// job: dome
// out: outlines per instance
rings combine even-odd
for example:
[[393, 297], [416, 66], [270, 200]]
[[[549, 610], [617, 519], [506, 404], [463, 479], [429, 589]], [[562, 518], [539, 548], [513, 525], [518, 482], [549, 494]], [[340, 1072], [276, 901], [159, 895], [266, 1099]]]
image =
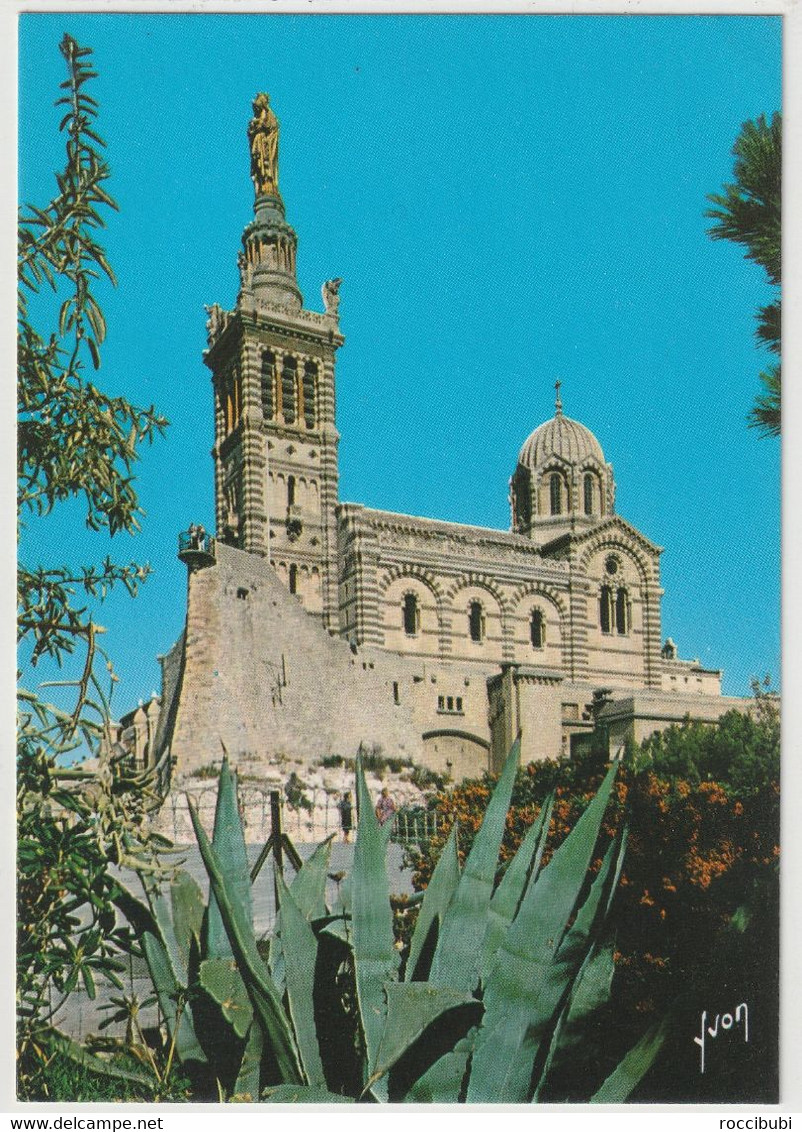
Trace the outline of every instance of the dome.
[[578, 464], [588, 458], [592, 458], [604, 466], [605, 460], [600, 443], [589, 429], [580, 423], [564, 416], [559, 408], [555, 417], [539, 426], [525, 441], [519, 454], [518, 463], [532, 471], [543, 466], [554, 455], [571, 464]]

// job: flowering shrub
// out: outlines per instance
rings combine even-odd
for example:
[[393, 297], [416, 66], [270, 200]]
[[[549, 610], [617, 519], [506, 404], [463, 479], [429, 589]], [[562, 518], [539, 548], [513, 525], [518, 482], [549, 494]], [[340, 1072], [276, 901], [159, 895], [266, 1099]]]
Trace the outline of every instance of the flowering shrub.
[[[614, 1006], [617, 1017], [660, 1015], [690, 988], [708, 988], [728, 927], [743, 916], [742, 907], [754, 892], [771, 893], [776, 885], [779, 850], [779, 717], [774, 701], [759, 694], [753, 714], [727, 713], [715, 727], [689, 722], [648, 739], [640, 749], [630, 751], [618, 777], [591, 871], [596, 868], [626, 810], [630, 840], [613, 914], [616, 931]], [[533, 763], [518, 772], [501, 853], [502, 862], [513, 854], [552, 789], [556, 793], [545, 860], [566, 837], [598, 787], [603, 771], [597, 758], [587, 756], [577, 760]], [[437, 842], [416, 862], [415, 887], [424, 887], [454, 820], [459, 820], [459, 853], [463, 861], [482, 816], [493, 781], [489, 775], [480, 782], [468, 782], [435, 796], [430, 806], [439, 813]], [[770, 1003], [777, 962], [772, 952], [776, 923], [763, 924], [753, 943], [762, 955], [749, 978], [765, 981], [754, 993]], [[749, 964], [747, 939], [737, 947], [737, 963]]]

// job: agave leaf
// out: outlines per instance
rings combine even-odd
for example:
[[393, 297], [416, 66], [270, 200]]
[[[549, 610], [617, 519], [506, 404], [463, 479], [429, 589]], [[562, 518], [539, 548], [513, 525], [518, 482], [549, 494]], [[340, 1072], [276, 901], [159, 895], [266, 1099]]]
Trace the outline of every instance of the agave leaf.
[[158, 930], [158, 934], [166, 950], [167, 956], [176, 982], [181, 986], [187, 988], [189, 981], [188, 967], [189, 963], [189, 953], [180, 947], [176, 935], [171, 913], [170, 905], [160, 887], [146, 886], [146, 890], [150, 907]]
[[249, 1097], [254, 1101], [258, 1101], [260, 1094], [261, 1064], [264, 1043], [262, 1027], [258, 1020], [254, 1019], [250, 1028], [238, 1076], [234, 1088], [234, 1094], [241, 1098]]
[[317, 847], [302, 865], [289, 886], [289, 890], [297, 907], [307, 921], [324, 916], [326, 912], [325, 894], [334, 833]]
[[56, 1029], [51, 1029], [38, 1039], [54, 1053], [59, 1053], [88, 1070], [108, 1078], [145, 1085], [149, 1091], [153, 1089], [154, 1081], [152, 1076], [121, 1068], [113, 1062], [97, 1057], [90, 1053], [82, 1046]]
[[200, 943], [202, 924], [205, 908], [205, 903], [200, 887], [192, 876], [181, 869], [175, 876], [170, 889], [173, 926], [177, 948], [188, 957], [194, 940]]
[[283, 1084], [274, 1088], [269, 1088], [263, 1091], [263, 1098], [266, 1103], [289, 1104], [293, 1103], [306, 1104], [351, 1104], [355, 1102], [353, 1098], [332, 1093], [323, 1088], [318, 1087]]
[[367, 1054], [367, 1078], [373, 1073], [386, 1018], [387, 1007], [384, 985], [395, 979], [400, 959], [394, 944], [393, 925], [386, 862], [386, 837], [375, 815], [362, 768], [361, 760], [357, 759], [356, 780], [358, 812], [357, 835], [354, 850], [351, 891], [353, 921], [352, 926], [357, 998]]
[[[249, 923], [252, 923], [252, 903], [250, 871], [237, 797], [237, 776], [229, 767], [228, 758], [224, 757], [220, 772], [212, 842], [216, 854], [226, 877], [230, 896]], [[205, 954], [209, 957], [230, 957], [233, 953], [231, 943], [225, 929], [214, 891], [209, 896]]]
[[603, 904], [620, 846], [614, 841], [568, 936], [565, 931], [582, 890], [617, 768], [613, 763], [595, 798], [539, 877], [528, 888], [516, 918], [508, 930], [499, 949], [497, 961], [487, 979], [484, 995], [485, 1013], [476, 1042], [467, 1095], [468, 1102], [528, 1103], [533, 1069], [543, 1041], [547, 1042], [575, 975], [584, 959], [587, 941]]
[[524, 838], [491, 899], [488, 911], [487, 927], [482, 950], [482, 980], [485, 981], [495, 961], [496, 953], [509, 926], [516, 916], [530, 879], [537, 877], [549, 829], [554, 797], [552, 793], [543, 805], [539, 814]]
[[239, 1038], [244, 1039], [247, 1035], [253, 1021], [253, 1011], [247, 991], [233, 958], [217, 957], [205, 960], [200, 964], [199, 979], [201, 986], [221, 1008], [224, 1017], [231, 1025]]
[[288, 1004], [301, 1060], [308, 1084], [325, 1087], [326, 1083], [317, 1038], [314, 1009], [314, 981], [317, 956], [317, 941], [313, 931], [278, 872], [276, 880], [280, 897]]
[[232, 949], [255, 1012], [262, 1025], [269, 1044], [275, 1056], [278, 1069], [284, 1080], [300, 1084], [303, 1080], [297, 1052], [278, 994], [259, 955], [251, 922], [232, 898], [226, 878], [216, 853], [204, 831], [194, 806], [190, 800], [189, 809], [199, 847]]
[[552, 1039], [550, 1049], [533, 1100], [539, 1100], [544, 1086], [551, 1075], [558, 1073], [565, 1068], [573, 1069], [572, 1077], [587, 1079], [589, 1068], [583, 1045], [590, 1035], [596, 1017], [609, 1000], [615, 968], [614, 957], [614, 943], [611, 937], [606, 943], [593, 947], [575, 980], [568, 1002], [564, 1008]]
[[146, 932], [141, 938], [142, 947], [157, 997], [171, 1037], [175, 1037], [176, 1051], [182, 1064], [192, 1061], [202, 1064], [207, 1063], [207, 1058], [200, 1045], [194, 1027], [191, 1006], [187, 1003], [181, 1004], [180, 999], [186, 995], [186, 986], [178, 982], [167, 950], [161, 939], [151, 932]]
[[669, 1031], [669, 1021], [667, 1017], [658, 1024], [654, 1024], [625, 1056], [614, 1071], [590, 1099], [590, 1103], [611, 1104], [624, 1103], [654, 1063], [664, 1043]]
[[[325, 894], [333, 835], [326, 840], [320, 844], [303, 864], [292, 880], [289, 889], [295, 903], [307, 922], [326, 916]], [[268, 965], [271, 976], [279, 989], [283, 990], [285, 983], [285, 970], [282, 946], [281, 901], [274, 924], [269, 948]]]
[[481, 826], [475, 838], [456, 891], [444, 916], [432, 964], [429, 980], [432, 984], [473, 991], [479, 982], [479, 964], [487, 921], [487, 911], [491, 898], [502, 838], [520, 756], [520, 739], [516, 739], [491, 797]]
[[141, 937], [146, 931], [157, 932], [158, 928], [151, 910], [119, 882], [115, 880], [111, 893], [111, 899], [115, 906], [125, 917], [137, 937]]
[[430, 986], [423, 982], [407, 983], [388, 983], [385, 988], [388, 1007], [387, 1020], [380, 1044], [373, 1073], [368, 1084], [371, 1088], [404, 1054], [421, 1036], [427, 1028], [445, 1013], [457, 1007], [473, 1003], [480, 1010], [479, 1002], [468, 992]]
[[315, 921], [316, 925], [322, 924], [319, 930], [323, 934], [330, 935], [344, 943], [350, 947], [353, 941], [353, 934], [350, 916], [341, 915], [341, 916], [326, 917], [321, 921]]
[[417, 969], [423, 950], [427, 943], [432, 927], [436, 923], [439, 932], [446, 911], [459, 883], [460, 869], [457, 847], [458, 828], [456, 822], [441, 853], [424, 894], [423, 902], [418, 916], [411, 943], [405, 974], [405, 982], [427, 978], [428, 971]]
[[426, 1103], [449, 1104], [458, 1103], [461, 1099], [469, 1061], [473, 1051], [478, 1030], [474, 1026], [466, 1036], [455, 1044], [454, 1049], [439, 1058], [415, 1083], [404, 1098], [406, 1103]]

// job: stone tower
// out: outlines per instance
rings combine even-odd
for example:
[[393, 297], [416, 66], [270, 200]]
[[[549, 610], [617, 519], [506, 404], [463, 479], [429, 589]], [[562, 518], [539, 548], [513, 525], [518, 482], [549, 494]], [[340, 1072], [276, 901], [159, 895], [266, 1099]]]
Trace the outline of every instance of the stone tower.
[[296, 277], [297, 235], [285, 218], [285, 208], [278, 186], [278, 122], [264, 93], [255, 98], [248, 130], [255, 195], [253, 220], [244, 229], [239, 257], [240, 289], [234, 311], [224, 311], [216, 304], [207, 309], [208, 348], [203, 357], [212, 372], [215, 403], [215, 497], [217, 536], [220, 541], [266, 558], [302, 605], [335, 632], [338, 626], [335, 508], [338, 500], [338, 435], [335, 425], [335, 353], [344, 340], [338, 329], [338, 279], [323, 285], [324, 314], [305, 310]]

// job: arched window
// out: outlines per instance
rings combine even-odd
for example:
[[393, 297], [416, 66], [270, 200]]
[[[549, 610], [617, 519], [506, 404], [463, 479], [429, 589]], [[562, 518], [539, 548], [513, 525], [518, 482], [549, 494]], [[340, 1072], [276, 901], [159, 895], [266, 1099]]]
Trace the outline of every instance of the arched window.
[[294, 424], [296, 419], [296, 394], [297, 362], [294, 357], [287, 355], [284, 360], [281, 376], [281, 391], [283, 419], [286, 424]]
[[413, 593], [408, 593], [404, 596], [403, 609], [403, 624], [404, 632], [409, 636], [415, 636], [418, 631], [420, 619], [418, 597]]
[[262, 355], [261, 380], [261, 398], [263, 415], [266, 420], [272, 419], [274, 414], [274, 389], [275, 367], [276, 359], [273, 351], [265, 350]]
[[303, 413], [305, 426], [310, 429], [314, 429], [316, 425], [315, 398], [317, 379], [317, 366], [313, 363], [306, 363], [302, 382], [303, 404]]
[[629, 605], [627, 591], [622, 587], [617, 590], [615, 608], [615, 616], [616, 630], [619, 635], [627, 635], [629, 631]]
[[291, 594], [297, 594], [297, 587], [298, 569], [297, 565], [293, 564], [289, 568], [289, 590]]
[[529, 525], [531, 521], [532, 504], [531, 499], [531, 476], [529, 470], [519, 466], [513, 478], [512, 487], [513, 521], [516, 529], [521, 530]]
[[594, 513], [594, 478], [592, 473], [585, 473], [583, 482], [584, 504], [584, 513], [589, 516]]
[[550, 476], [550, 509], [552, 515], [558, 515], [562, 513], [562, 487], [561, 476], [555, 473]]
[[484, 637], [484, 616], [482, 606], [479, 601], [475, 600], [469, 604], [469, 631], [470, 639], [475, 642], [481, 642]]
[[294, 475], [289, 475], [287, 481], [287, 505], [292, 507], [295, 503], [296, 490], [296, 481]]
[[611, 633], [613, 621], [613, 595], [611, 587], [607, 585], [603, 585], [601, 589], [599, 602], [600, 610], [600, 626], [602, 633]]
[[545, 619], [542, 610], [536, 609], [532, 611], [530, 619], [530, 636], [531, 644], [534, 649], [542, 649], [545, 644]]

